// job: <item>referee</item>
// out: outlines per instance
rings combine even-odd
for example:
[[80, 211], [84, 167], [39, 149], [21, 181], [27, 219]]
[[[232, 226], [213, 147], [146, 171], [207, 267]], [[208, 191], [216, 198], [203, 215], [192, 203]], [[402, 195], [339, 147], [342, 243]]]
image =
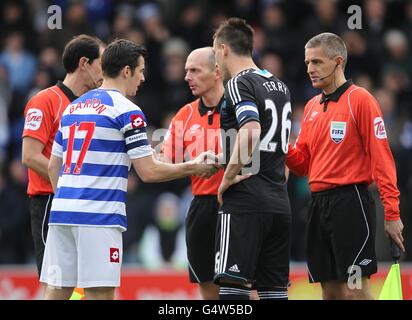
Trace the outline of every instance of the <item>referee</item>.
[[[310, 282], [321, 282], [324, 299], [372, 299], [368, 278], [378, 270], [375, 251], [375, 203], [367, 188], [372, 182], [376, 183], [384, 207], [385, 233], [404, 251], [402, 232], [403, 226], [400, 218], [399, 199], [395, 166], [388, 142], [381, 110], [375, 98], [366, 90], [345, 79], [344, 71], [347, 60], [347, 52], [343, 40], [333, 33], [322, 33], [309, 40], [305, 47], [305, 62], [307, 66], [307, 72], [314, 88], [321, 89], [322, 93], [314, 97], [306, 104], [300, 133], [294, 147], [290, 145], [287, 157], [287, 165], [294, 174], [301, 176], [308, 175], [312, 196], [309, 208], [309, 216], [307, 238], [307, 257]], [[354, 287], [348, 284], [353, 284], [356, 277], [360, 278]]]
[[[210, 149], [218, 154], [220, 150], [219, 142], [220, 138], [220, 109], [225, 103], [223, 86], [219, 69], [216, 66], [214, 55], [211, 46], [194, 50], [188, 57], [185, 66], [186, 74], [185, 79], [188, 83], [193, 95], [200, 98], [182, 107], [172, 120], [162, 148], [163, 160], [176, 163], [181, 162], [186, 158], [193, 159], [202, 151]], [[220, 170], [208, 180], [197, 176], [191, 177], [193, 198], [186, 219], [186, 239], [190, 281], [199, 284], [201, 296], [206, 300], [215, 300], [219, 298], [219, 287], [213, 283], [215, 259], [214, 255], [215, 233], [217, 223], [218, 211], [217, 191], [223, 176], [223, 170]]]
[[100, 57], [104, 49], [103, 44], [99, 39], [86, 35], [79, 35], [71, 40], [65, 47], [62, 58], [67, 74], [63, 82], [59, 81], [56, 85], [41, 91], [29, 100], [24, 111], [25, 119], [22, 147], [22, 162], [28, 169], [28, 176], [29, 180], [27, 192], [29, 199], [29, 206], [31, 217], [31, 227], [34, 244], [38, 273], [40, 276], [48, 227], [48, 219], [53, 197], [53, 192], [48, 173], [48, 165], [54, 139], [60, 123], [61, 116], [66, 107], [79, 96], [86, 92], [99, 86], [103, 80], [101, 68]]

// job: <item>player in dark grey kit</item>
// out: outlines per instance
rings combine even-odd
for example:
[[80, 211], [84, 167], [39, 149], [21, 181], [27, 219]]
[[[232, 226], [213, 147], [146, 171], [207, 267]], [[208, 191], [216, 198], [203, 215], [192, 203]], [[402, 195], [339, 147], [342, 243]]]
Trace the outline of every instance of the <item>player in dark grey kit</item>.
[[[231, 18], [222, 24], [215, 33], [213, 47], [217, 63], [222, 72], [225, 85], [226, 107], [221, 110], [221, 128], [226, 132], [235, 129], [237, 133], [235, 144], [223, 134], [223, 144], [226, 166], [223, 179], [218, 192], [218, 199], [221, 204], [219, 224], [217, 232], [216, 249], [215, 282], [220, 285], [220, 299], [249, 299], [249, 294], [252, 287], [257, 289], [260, 299], [287, 299], [287, 289], [289, 281], [290, 235], [291, 222], [290, 205], [286, 187], [285, 162], [291, 125], [291, 114], [290, 93], [286, 85], [267, 71], [259, 69], [252, 60], [253, 30], [243, 19]], [[248, 178], [239, 174], [243, 168], [243, 173], [249, 168], [253, 174]]]

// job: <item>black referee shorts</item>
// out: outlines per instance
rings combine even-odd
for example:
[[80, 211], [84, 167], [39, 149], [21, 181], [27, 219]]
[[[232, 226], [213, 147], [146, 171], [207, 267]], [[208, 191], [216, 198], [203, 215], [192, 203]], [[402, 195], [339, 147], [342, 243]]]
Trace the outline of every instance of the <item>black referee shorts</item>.
[[375, 250], [376, 213], [374, 201], [365, 184], [343, 186], [330, 190], [312, 193], [309, 211], [309, 219], [307, 233], [307, 254], [309, 277], [310, 282], [324, 282], [334, 280], [348, 282], [351, 275], [364, 277], [368, 277], [377, 272], [377, 263]]
[[31, 218], [31, 227], [32, 235], [34, 243], [34, 247], [38, 272], [39, 276], [40, 276], [43, 259], [44, 252], [48, 227], [49, 216], [53, 197], [53, 194], [47, 195], [29, 196], [29, 206]]
[[214, 251], [215, 237], [218, 213], [218, 206], [219, 206], [216, 195], [207, 195], [203, 196], [195, 196], [192, 201], [186, 218], [186, 237], [187, 253], [189, 265], [189, 277], [191, 282], [198, 283], [213, 281], [214, 271]]
[[216, 243], [215, 283], [219, 284], [222, 279], [234, 280], [241, 283], [251, 283], [254, 288], [271, 287], [287, 287], [289, 283], [289, 269], [291, 234], [291, 214], [285, 214], [259, 213], [255, 212], [238, 214], [221, 211], [219, 215]]

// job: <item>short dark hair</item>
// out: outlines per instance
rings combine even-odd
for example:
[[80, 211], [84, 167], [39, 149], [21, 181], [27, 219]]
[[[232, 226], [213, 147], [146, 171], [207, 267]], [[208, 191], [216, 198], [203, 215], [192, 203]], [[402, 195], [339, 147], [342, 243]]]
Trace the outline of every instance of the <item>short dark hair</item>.
[[64, 67], [67, 73], [73, 73], [78, 67], [79, 62], [80, 58], [85, 57], [89, 59], [88, 63], [92, 63], [96, 59], [100, 57], [100, 47], [104, 47], [104, 43], [98, 38], [83, 34], [82, 34], [75, 37], [65, 45], [62, 57]]
[[118, 39], [109, 44], [105, 50], [102, 56], [102, 70], [104, 75], [110, 78], [116, 78], [124, 67], [129, 66], [133, 74], [135, 69], [138, 64], [138, 59], [141, 55], [144, 59], [147, 55], [147, 50], [142, 46], [138, 45], [131, 41], [123, 39]]
[[235, 54], [243, 56], [251, 56], [253, 49], [253, 42], [254, 30], [245, 20], [240, 18], [232, 17], [227, 20], [221, 24], [212, 37], [219, 43], [225, 43], [232, 49]]

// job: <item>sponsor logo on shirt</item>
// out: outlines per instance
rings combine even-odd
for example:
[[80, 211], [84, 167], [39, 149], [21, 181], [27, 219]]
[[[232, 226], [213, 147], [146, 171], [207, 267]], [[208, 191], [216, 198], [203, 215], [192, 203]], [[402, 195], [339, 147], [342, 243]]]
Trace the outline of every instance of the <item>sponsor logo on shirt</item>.
[[193, 124], [190, 128], [188, 132], [188, 135], [191, 136], [203, 134], [203, 130], [204, 131], [201, 125], [199, 124]]
[[142, 140], [147, 140], [147, 134], [145, 132], [141, 133], [140, 134], [138, 130], [136, 130], [137, 133], [133, 135], [128, 137], [125, 139], [126, 143], [127, 144], [128, 144]]
[[386, 131], [383, 119], [380, 117], [376, 117], [374, 120], [374, 130], [375, 136], [379, 139], [385, 139], [387, 138]]
[[190, 127], [189, 131], [195, 132], [202, 127], [201, 126], [200, 124], [194, 124]]
[[30, 108], [27, 112], [25, 120], [24, 129], [27, 130], [31, 130], [35, 131], [39, 129], [43, 118], [43, 114], [41, 110], [36, 108]]
[[346, 122], [332, 121], [331, 120], [330, 132], [330, 136], [333, 142], [337, 144], [339, 144], [344, 139], [346, 132]]
[[130, 116], [132, 127], [132, 128], [136, 128], [143, 127], [145, 124], [143, 117], [140, 115], [132, 115]]
[[120, 261], [120, 253], [119, 248], [110, 248], [110, 262], [113, 263], [119, 263]]
[[319, 113], [318, 111], [313, 111], [308, 121], [313, 121], [314, 119]]

